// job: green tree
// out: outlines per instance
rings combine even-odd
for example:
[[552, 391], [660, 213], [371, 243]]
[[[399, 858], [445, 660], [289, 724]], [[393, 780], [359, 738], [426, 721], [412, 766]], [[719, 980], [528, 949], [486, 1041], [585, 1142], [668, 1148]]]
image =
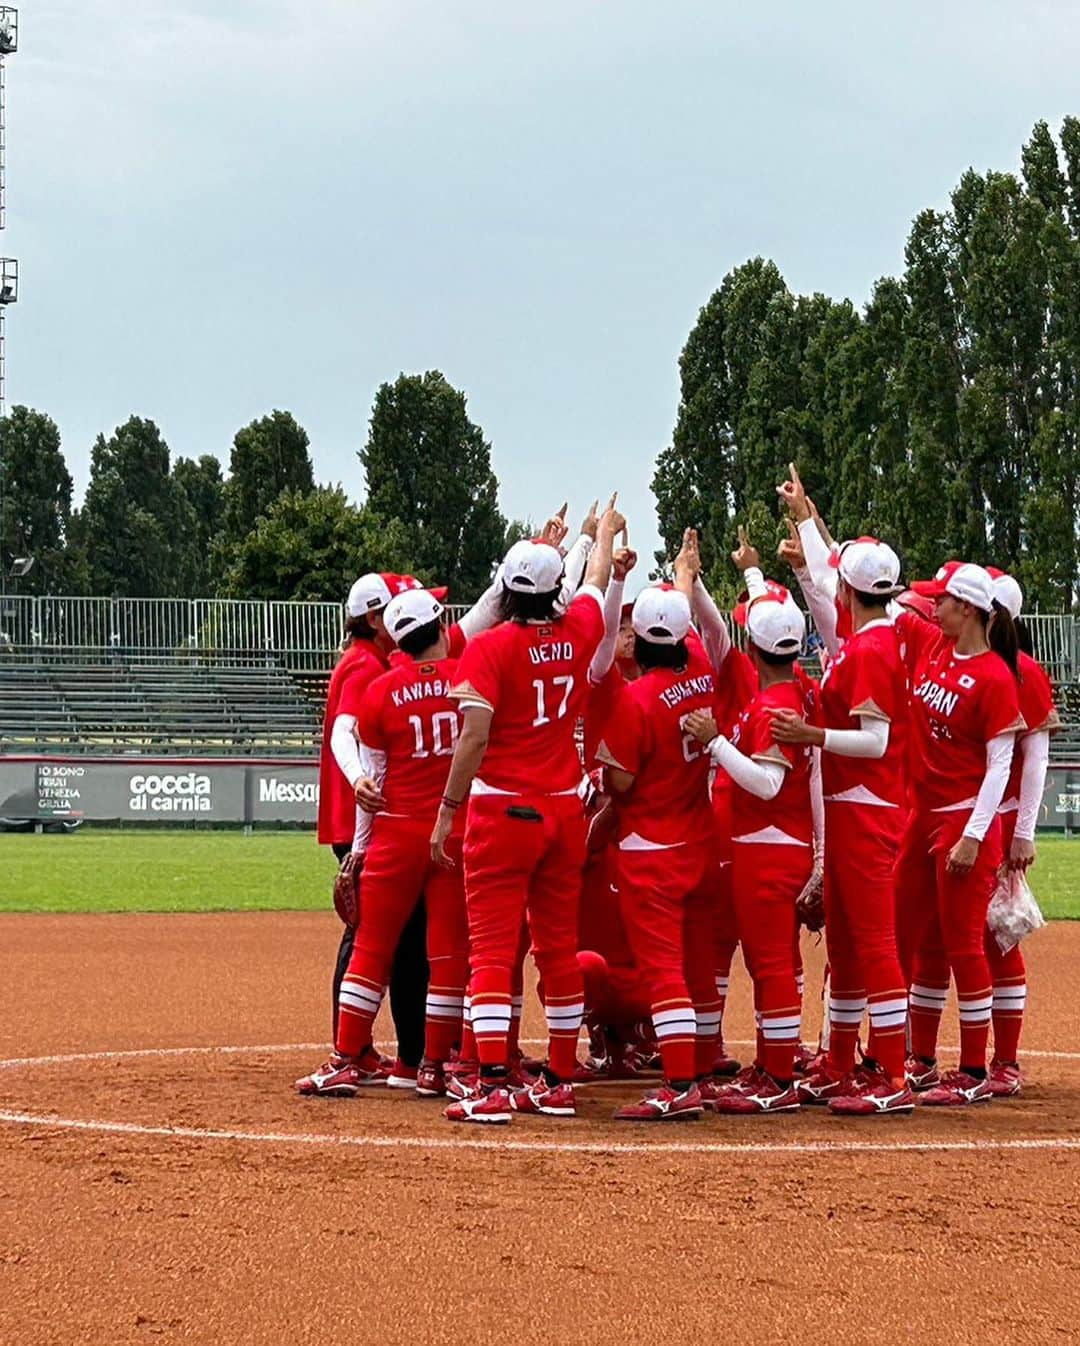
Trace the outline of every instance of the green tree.
[[280, 495], [235, 549], [221, 586], [224, 596], [239, 598], [343, 601], [355, 578], [374, 569], [414, 573], [431, 583], [435, 576], [415, 570], [411, 564], [409, 532], [397, 521], [383, 522], [369, 510], [350, 504], [340, 487], [319, 487], [309, 492], [293, 491]]
[[224, 532], [229, 543], [236, 543], [244, 538], [260, 516], [264, 515], [283, 492], [311, 492], [315, 485], [307, 433], [289, 412], [275, 410], [270, 415], [257, 419], [237, 432], [230, 457], [229, 478], [225, 491]]
[[438, 370], [419, 375], [400, 375], [395, 382], [381, 385], [376, 393], [365, 447], [358, 453], [367, 481], [367, 509], [388, 528], [396, 520], [409, 539], [408, 551], [419, 570], [451, 586], [455, 596], [473, 597], [485, 587], [505, 541], [507, 525], [497, 505], [497, 481], [491, 466], [490, 447], [480, 427], [468, 418], [465, 395], [453, 387]]
[[83, 554], [72, 566], [83, 570], [90, 593], [136, 597], [177, 595], [188, 590], [190, 553], [185, 541], [195, 532], [194, 512], [171, 474], [169, 449], [153, 421], [132, 416], [107, 439], [100, 434], [92, 450], [90, 479], [77, 527], [77, 542]]
[[221, 466], [216, 457], [203, 455], [197, 460], [178, 458], [173, 467], [173, 479], [191, 510], [195, 522], [194, 531], [185, 541], [190, 557], [184, 568], [188, 574], [188, 589], [185, 596], [195, 597], [209, 594], [214, 586], [212, 547], [223, 525], [225, 500], [225, 490]]
[[48, 415], [23, 406], [15, 406], [0, 422], [0, 566], [6, 572], [15, 556], [33, 556], [34, 568], [19, 582], [22, 593], [55, 591], [64, 573], [64, 547], [71, 509], [72, 481], [64, 460], [58, 428]]

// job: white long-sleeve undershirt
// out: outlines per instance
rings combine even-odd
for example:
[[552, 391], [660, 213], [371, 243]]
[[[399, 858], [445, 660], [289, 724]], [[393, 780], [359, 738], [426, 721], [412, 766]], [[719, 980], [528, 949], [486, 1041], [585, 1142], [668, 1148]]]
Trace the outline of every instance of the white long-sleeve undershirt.
[[566, 554], [564, 561], [564, 577], [556, 607], [560, 613], [565, 611], [581, 584], [594, 543], [588, 535], [583, 533], [575, 541]]
[[850, 730], [826, 729], [823, 750], [843, 756], [871, 759], [880, 759], [884, 757], [888, 747], [890, 726], [888, 721], [875, 716], [859, 715], [860, 728]]
[[1033, 841], [1044, 792], [1049, 758], [1050, 734], [1045, 730], [1038, 730], [1024, 736], [1014, 749], [1022, 754], [1022, 768], [1019, 803], [1014, 836], [1024, 840]]
[[335, 760], [351, 787], [355, 787], [356, 781], [364, 774], [355, 733], [356, 717], [349, 715], [340, 714], [335, 717], [331, 732], [330, 747]]
[[821, 763], [821, 749], [814, 749], [811, 756], [811, 766], [810, 781], [814, 863], [816, 868], [823, 866], [825, 839], [825, 815]]
[[695, 579], [692, 592], [692, 614], [701, 636], [706, 652], [715, 671], [720, 671], [732, 648], [730, 632], [718, 606], [699, 575]]
[[589, 681], [596, 686], [601, 682], [610, 670], [614, 661], [620, 626], [624, 586], [624, 581], [617, 579], [613, 575], [608, 584], [604, 599], [604, 615], [605, 629], [603, 638], [594, 655], [589, 670]]
[[461, 618], [458, 624], [466, 639], [470, 640], [483, 631], [495, 626], [499, 620], [502, 589], [501, 568], [492, 582], [477, 601]]
[[776, 797], [784, 783], [785, 769], [776, 762], [755, 760], [743, 755], [724, 735], [718, 735], [708, 744], [708, 751], [716, 764], [726, 770], [734, 782], [749, 793], [764, 800], [770, 800]]
[[[357, 746], [362, 775], [368, 776], [381, 789], [385, 779], [387, 758], [385, 752], [372, 748], [360, 741]], [[358, 806], [356, 810], [356, 818], [352, 850], [361, 853], [366, 851], [375, 817]]]
[[962, 834], [981, 843], [1001, 804], [1008, 781], [1016, 737], [1014, 732], [1007, 732], [996, 736], [986, 743], [986, 770], [972, 811]]
[[819, 634], [829, 654], [835, 657], [841, 645], [837, 635], [837, 616], [835, 604], [837, 589], [838, 571], [830, 565], [831, 550], [822, 537], [815, 520], [810, 518], [797, 525], [806, 564], [809, 584], [804, 584], [801, 576], [796, 572]]

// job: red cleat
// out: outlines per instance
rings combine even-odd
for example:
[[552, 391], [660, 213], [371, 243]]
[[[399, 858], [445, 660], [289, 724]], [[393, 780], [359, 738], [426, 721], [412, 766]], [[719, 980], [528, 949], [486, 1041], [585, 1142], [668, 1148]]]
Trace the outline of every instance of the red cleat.
[[940, 1083], [923, 1094], [921, 1101], [924, 1106], [961, 1106], [990, 1100], [994, 1096], [987, 1078], [978, 1079], [960, 1070], [949, 1072], [942, 1076]]
[[915, 1093], [921, 1093], [931, 1089], [940, 1084], [942, 1078], [935, 1063], [929, 1064], [914, 1056], [909, 1056], [905, 1063], [905, 1074], [908, 1085]]
[[416, 1088], [417, 1094], [422, 1097], [437, 1097], [444, 1096], [447, 1092], [447, 1085], [445, 1069], [443, 1063], [424, 1058], [417, 1069]]
[[825, 1104], [832, 1100], [852, 1093], [857, 1083], [853, 1075], [837, 1075], [826, 1066], [796, 1080], [795, 1087], [802, 1104], [814, 1105]]
[[468, 1096], [451, 1103], [445, 1110], [444, 1114], [447, 1119], [453, 1121], [489, 1124], [508, 1124], [512, 1117], [510, 1093], [502, 1087], [487, 1091], [477, 1089]]
[[739, 1074], [742, 1068], [741, 1063], [737, 1060], [727, 1055], [721, 1043], [720, 1051], [712, 1066], [712, 1076], [723, 1078], [733, 1078]]
[[660, 1088], [648, 1091], [640, 1102], [622, 1106], [613, 1114], [615, 1120], [639, 1121], [650, 1122], [676, 1120], [695, 1120], [701, 1116], [705, 1106], [698, 1086], [694, 1083], [684, 1092], [676, 1092], [670, 1085], [664, 1084]]
[[870, 1070], [863, 1068], [855, 1076], [852, 1087], [848, 1093], [831, 1098], [828, 1103], [830, 1113], [845, 1116], [873, 1116], [889, 1114], [909, 1114], [913, 1112], [916, 1100], [914, 1094], [906, 1082], [896, 1084], [880, 1070]]
[[793, 1084], [781, 1087], [765, 1070], [758, 1069], [753, 1083], [737, 1088], [733, 1087], [726, 1091], [715, 1103], [715, 1112], [725, 1115], [759, 1115], [799, 1111], [800, 1105], [799, 1096]]
[[1022, 1086], [1022, 1075], [1018, 1064], [995, 1061], [991, 1063], [988, 1075], [988, 1080], [991, 1092], [995, 1098], [1015, 1096], [1021, 1092]]
[[387, 1074], [386, 1083], [389, 1088], [406, 1089], [416, 1089], [418, 1068], [414, 1066], [406, 1066], [399, 1057], [393, 1061]]
[[827, 1055], [817, 1050], [812, 1050], [800, 1041], [795, 1052], [793, 1066], [793, 1075], [798, 1076], [803, 1076], [818, 1068], [827, 1059]]
[[516, 1112], [524, 1114], [560, 1117], [576, 1117], [576, 1100], [572, 1084], [566, 1083], [550, 1086], [541, 1079], [529, 1086], [515, 1090], [510, 1095], [510, 1106]]
[[349, 1058], [335, 1054], [315, 1071], [295, 1082], [296, 1091], [304, 1096], [337, 1097], [351, 1097], [356, 1095], [362, 1087], [383, 1086], [387, 1083], [387, 1071], [381, 1057], [372, 1049], [359, 1058]]

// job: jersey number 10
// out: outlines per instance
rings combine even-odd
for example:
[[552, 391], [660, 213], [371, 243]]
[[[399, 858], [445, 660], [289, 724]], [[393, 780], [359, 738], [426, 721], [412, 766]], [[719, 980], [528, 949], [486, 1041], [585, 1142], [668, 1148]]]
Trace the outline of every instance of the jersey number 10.
[[408, 718], [415, 737], [415, 748], [412, 758], [425, 758], [433, 755], [437, 756], [452, 755], [455, 750], [459, 730], [457, 713], [452, 711], [435, 712], [431, 717], [429, 726], [431, 747], [427, 746], [425, 740], [425, 725], [420, 716], [411, 714]]

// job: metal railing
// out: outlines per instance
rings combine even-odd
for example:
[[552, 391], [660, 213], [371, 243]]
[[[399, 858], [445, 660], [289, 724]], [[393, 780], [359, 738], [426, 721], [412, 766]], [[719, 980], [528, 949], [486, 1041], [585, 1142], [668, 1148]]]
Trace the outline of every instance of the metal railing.
[[[329, 667], [339, 650], [344, 628], [344, 606], [338, 603], [208, 599], [109, 598], [56, 596], [0, 595], [0, 650], [113, 652], [157, 657], [187, 654], [250, 661], [271, 658], [298, 669]], [[1080, 682], [1080, 619], [1070, 614], [1026, 614], [1037, 656], [1056, 682]], [[460, 604], [448, 607], [453, 620], [467, 609]]]
[[[327, 668], [333, 663], [342, 641], [345, 615], [343, 605], [330, 602], [294, 602], [253, 600], [101, 598], [57, 596], [0, 595], [0, 652], [87, 652], [108, 655], [182, 656], [250, 662], [272, 659], [299, 670]], [[448, 609], [454, 618], [466, 609], [454, 604]]]

